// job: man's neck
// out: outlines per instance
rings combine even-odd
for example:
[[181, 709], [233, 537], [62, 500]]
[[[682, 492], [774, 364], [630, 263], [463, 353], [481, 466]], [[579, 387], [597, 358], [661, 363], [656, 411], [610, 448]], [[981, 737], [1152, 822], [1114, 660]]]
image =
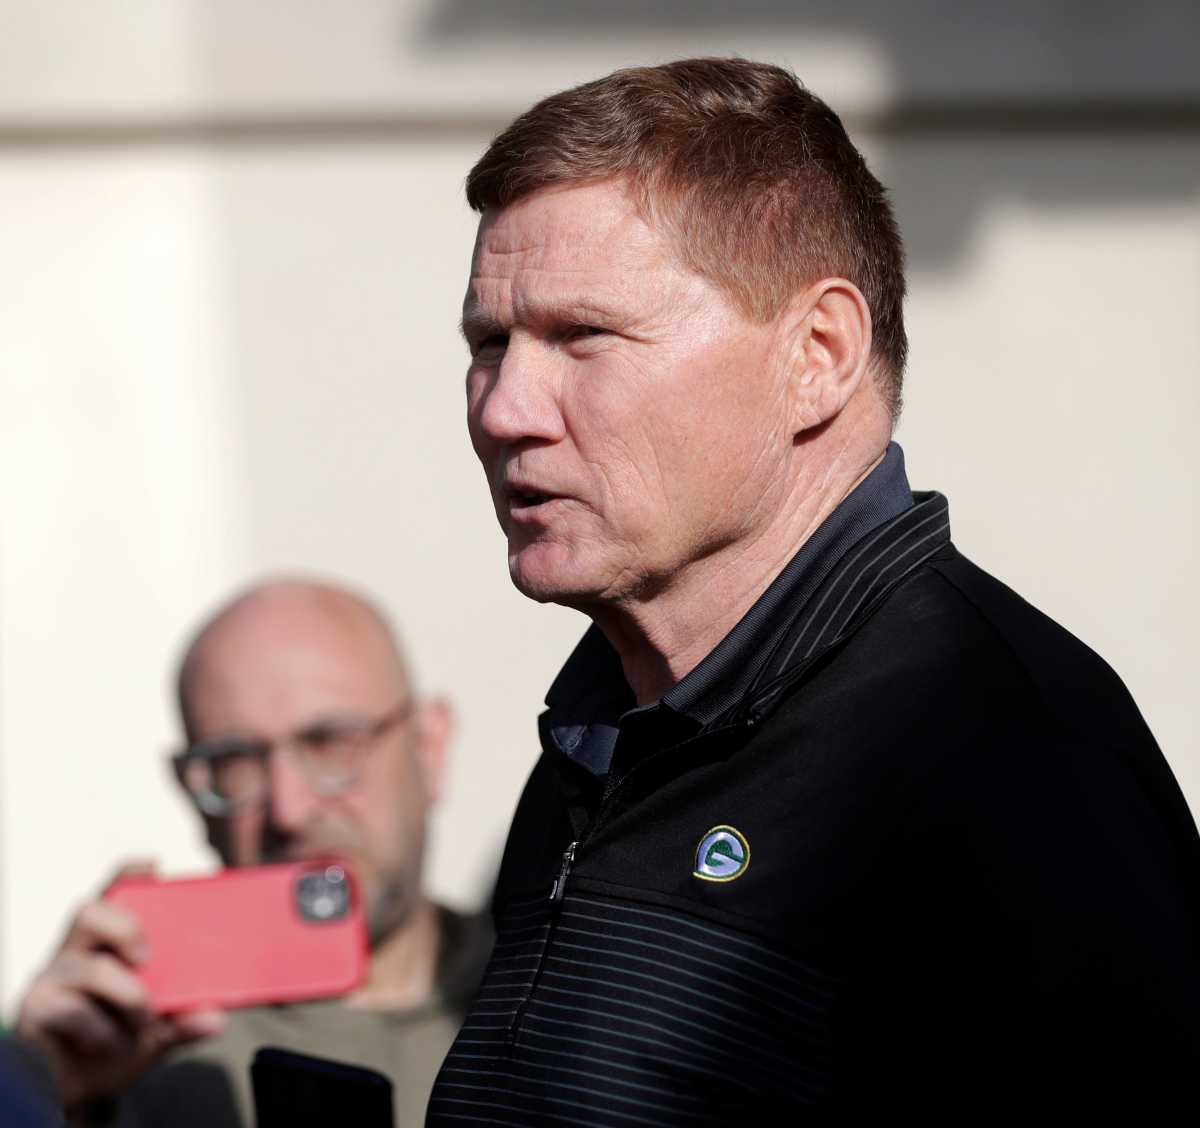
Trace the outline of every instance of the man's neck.
[[841, 502], [882, 461], [883, 451], [864, 452], [844, 446], [832, 457], [799, 473], [787, 503], [755, 538], [737, 543], [695, 562], [652, 599], [596, 609], [591, 615], [621, 658], [624, 674], [640, 706], [657, 700], [699, 664], [732, 629], [772, 583], [793, 556]]
[[427, 1001], [434, 992], [441, 937], [437, 908], [423, 897], [408, 920], [372, 949], [366, 981], [345, 1000], [349, 1007], [364, 1009], [410, 1009]]

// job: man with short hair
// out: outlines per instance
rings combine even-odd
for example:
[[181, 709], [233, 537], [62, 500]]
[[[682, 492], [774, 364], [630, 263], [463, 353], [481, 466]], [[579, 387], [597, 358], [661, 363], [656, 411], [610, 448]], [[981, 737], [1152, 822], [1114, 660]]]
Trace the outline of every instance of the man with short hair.
[[467, 178], [468, 202], [482, 214], [464, 306], [469, 427], [505, 535], [511, 579], [529, 597], [582, 609], [594, 622], [551, 688], [540, 724], [543, 751], [514, 817], [495, 898], [498, 940], [482, 989], [433, 1091], [430, 1124], [718, 1124], [881, 1123], [906, 1113], [924, 1122], [1195, 1102], [1200, 1039], [1200, 840], [1172, 775], [1119, 679], [1091, 651], [962, 557], [951, 543], [946, 499], [909, 490], [900, 449], [892, 442], [906, 351], [901, 243], [887, 198], [831, 110], [777, 66], [705, 58], [624, 71], [541, 101], [497, 137]]
[[[174, 766], [204, 821], [210, 842], [225, 864], [239, 866], [337, 853], [352, 861], [365, 897], [371, 951], [367, 980], [344, 1000], [163, 1017], [151, 1014], [135, 969], [144, 941], [136, 918], [113, 904], [96, 900], [78, 912], [58, 953], [35, 981], [21, 1004], [18, 1032], [45, 1052], [67, 1106], [82, 1122], [248, 1128], [254, 1123], [249, 1067], [257, 1048], [267, 1044], [375, 1068], [393, 1079], [397, 1124], [420, 1124], [432, 1080], [479, 979], [492, 940], [486, 921], [462, 916], [431, 902], [420, 887], [427, 813], [440, 794], [453, 717], [447, 701], [418, 696], [393, 634], [381, 613], [356, 593], [325, 583], [280, 579], [256, 586], [228, 603], [203, 627], [188, 649], [179, 672], [179, 706], [188, 742]], [[97, 1104], [123, 1093], [115, 1108]]]

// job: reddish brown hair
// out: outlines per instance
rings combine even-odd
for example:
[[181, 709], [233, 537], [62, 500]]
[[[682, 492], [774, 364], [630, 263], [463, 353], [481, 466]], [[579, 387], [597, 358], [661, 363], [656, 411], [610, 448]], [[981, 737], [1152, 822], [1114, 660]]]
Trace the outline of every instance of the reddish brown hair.
[[835, 113], [783, 68], [739, 59], [708, 58], [624, 70], [546, 98], [518, 118], [494, 140], [467, 177], [467, 198], [471, 208], [503, 207], [545, 186], [619, 176], [628, 177], [645, 212], [668, 226], [683, 263], [722, 287], [747, 315], [766, 321], [805, 285], [824, 277], [840, 276], [854, 283], [866, 298], [873, 320], [873, 354], [879, 361], [880, 389], [894, 418], [898, 413], [907, 345], [902, 309], [905, 290], [902, 241], [884, 188], [867, 167]]

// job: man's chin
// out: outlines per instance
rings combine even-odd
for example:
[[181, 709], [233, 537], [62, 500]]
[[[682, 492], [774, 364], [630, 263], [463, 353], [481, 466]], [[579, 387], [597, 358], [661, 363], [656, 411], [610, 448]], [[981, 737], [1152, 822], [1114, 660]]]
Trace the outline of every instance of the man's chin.
[[586, 604], [596, 591], [596, 585], [589, 581], [590, 577], [560, 549], [556, 551], [545, 551], [542, 546], [532, 546], [511, 555], [509, 559], [510, 575], [515, 587], [525, 596], [540, 603], [556, 603], [571, 606]]
[[390, 880], [372, 880], [364, 890], [369, 947], [374, 950], [410, 921], [420, 899], [419, 886], [410, 874]]

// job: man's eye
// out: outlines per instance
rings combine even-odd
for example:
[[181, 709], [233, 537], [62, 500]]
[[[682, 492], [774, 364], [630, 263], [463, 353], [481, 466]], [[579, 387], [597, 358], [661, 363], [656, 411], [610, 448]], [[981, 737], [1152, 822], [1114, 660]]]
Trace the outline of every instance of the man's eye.
[[472, 355], [477, 358], [483, 354], [494, 355], [505, 350], [508, 344], [509, 338], [507, 334], [492, 334], [478, 341], [472, 349]]
[[343, 735], [341, 730], [330, 727], [309, 729], [297, 735], [297, 740], [307, 747], [318, 749], [337, 742]]
[[570, 328], [565, 335], [568, 340], [578, 340], [607, 334], [610, 331], [600, 326], [588, 325], [578, 325]]

